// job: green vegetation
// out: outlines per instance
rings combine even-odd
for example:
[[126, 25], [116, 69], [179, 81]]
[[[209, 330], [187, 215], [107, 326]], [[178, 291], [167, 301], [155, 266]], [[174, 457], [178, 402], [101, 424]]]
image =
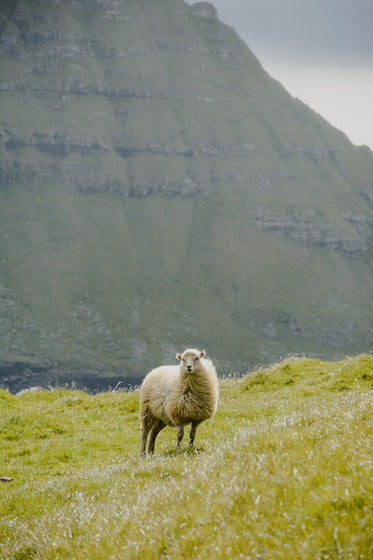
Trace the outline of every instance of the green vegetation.
[[0, 558], [4, 560], [65, 559], [126, 560], [170, 558], [210, 559], [215, 556], [222, 559], [309, 560], [368, 560], [373, 555], [373, 432], [373, 359], [371, 355], [361, 355], [335, 364], [302, 358], [292, 358], [242, 378], [229, 378], [221, 382], [220, 406], [214, 419], [200, 426], [194, 451], [187, 450], [185, 441], [181, 453], [175, 452], [176, 432], [168, 429], [159, 436], [154, 458], [139, 459], [138, 392], [112, 392], [94, 395], [72, 390], [29, 390], [16, 395], [0, 391], [1, 426], [0, 431], [1, 476], [12, 476], [13, 482], [0, 482]]
[[187, 346], [204, 346], [216, 361], [220, 373], [237, 370], [244, 374], [248, 365], [268, 364], [291, 352], [315, 353], [325, 359], [342, 352], [354, 354], [371, 349], [373, 288], [370, 269], [352, 261], [342, 254], [327, 247], [309, 247], [279, 238], [253, 225], [249, 220], [250, 198], [246, 193], [217, 193], [204, 197], [165, 197], [161, 195], [133, 198], [119, 198], [109, 193], [97, 195], [68, 191], [57, 185], [49, 184], [35, 189], [15, 187], [3, 189], [0, 213], [2, 258], [0, 302], [0, 357], [9, 359], [48, 360], [72, 365], [72, 371], [101, 371], [102, 375], [143, 376], [149, 368], [166, 363]]

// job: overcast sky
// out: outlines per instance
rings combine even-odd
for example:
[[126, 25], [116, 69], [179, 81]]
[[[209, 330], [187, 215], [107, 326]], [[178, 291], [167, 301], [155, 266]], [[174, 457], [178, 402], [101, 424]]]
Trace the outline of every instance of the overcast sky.
[[259, 59], [268, 73], [279, 81], [294, 97], [298, 97], [332, 124], [347, 134], [351, 141], [356, 145], [367, 144], [373, 149], [373, 0], [209, 0], [218, 9], [219, 19], [235, 28], [240, 36]]

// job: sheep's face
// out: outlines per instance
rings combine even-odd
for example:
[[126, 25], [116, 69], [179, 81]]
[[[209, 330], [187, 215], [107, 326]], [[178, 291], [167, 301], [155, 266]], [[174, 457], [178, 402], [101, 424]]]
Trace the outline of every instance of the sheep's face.
[[199, 368], [200, 361], [202, 357], [206, 354], [204, 350], [200, 351], [192, 349], [189, 349], [184, 351], [183, 355], [177, 354], [176, 356], [181, 362], [182, 367], [184, 368], [187, 373], [192, 373]]

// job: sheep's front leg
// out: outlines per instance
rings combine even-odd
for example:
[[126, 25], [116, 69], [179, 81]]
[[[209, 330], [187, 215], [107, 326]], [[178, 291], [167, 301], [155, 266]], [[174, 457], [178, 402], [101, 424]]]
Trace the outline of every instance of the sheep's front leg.
[[197, 428], [199, 424], [200, 423], [195, 421], [193, 422], [192, 422], [190, 434], [190, 447], [193, 447]]
[[184, 434], [184, 426], [182, 425], [178, 425], [177, 428], [177, 450], [180, 450], [181, 442], [183, 438]]

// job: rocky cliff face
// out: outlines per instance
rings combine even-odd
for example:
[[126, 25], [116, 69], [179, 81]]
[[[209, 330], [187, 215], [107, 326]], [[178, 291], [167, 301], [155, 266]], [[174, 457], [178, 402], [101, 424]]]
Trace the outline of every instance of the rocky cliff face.
[[[8, 184], [18, 180], [32, 184], [48, 179], [60, 180], [66, 187], [90, 191], [108, 191], [126, 195], [142, 195], [156, 192], [189, 194], [210, 188], [213, 180], [198, 158], [234, 154], [246, 156], [245, 147], [232, 145], [219, 135], [225, 123], [213, 121], [222, 103], [212, 95], [213, 87], [203, 74], [214, 75], [220, 64], [228, 68], [243, 69], [250, 57], [246, 48], [235, 35], [218, 21], [216, 11], [211, 5], [202, 2], [190, 7], [180, 1], [145, 3], [140, 8], [138, 3], [112, 1], [91, 1], [88, 14], [85, 2], [66, 2], [61, 4], [10, 2], [3, 6], [1, 42], [2, 68], [0, 87], [5, 114], [1, 132], [3, 155], [2, 182]], [[202, 126], [193, 121], [203, 119], [203, 113], [210, 113], [209, 121]], [[185, 73], [191, 70], [195, 73], [193, 80], [188, 80]], [[14, 113], [23, 105], [22, 116]], [[213, 45], [206, 43], [211, 37]], [[175, 163], [170, 165], [170, 155]]]
[[373, 335], [372, 250], [373, 222], [373, 158], [370, 149], [354, 147], [347, 138], [271, 79], [233, 29], [221, 23], [214, 7], [205, 1], [190, 5], [181, 0], [71, 0], [49, 2], [42, 0], [2, 0], [0, 11], [0, 357], [7, 372], [22, 372], [63, 377], [64, 371], [96, 373], [95, 377], [141, 377], [152, 365], [168, 360], [185, 346], [206, 346], [223, 372], [277, 359], [289, 352], [309, 352], [332, 358], [334, 354], [367, 350]]
[[373, 219], [362, 215], [358, 216], [346, 215], [342, 216], [346, 221], [355, 225], [355, 228], [349, 230], [333, 223], [323, 222], [317, 219], [316, 212], [312, 211], [306, 212], [301, 215], [297, 214], [277, 214], [270, 211], [257, 209], [255, 212], [249, 212], [249, 217], [255, 225], [265, 230], [272, 232], [280, 238], [288, 239], [297, 243], [318, 247], [327, 247], [339, 251], [348, 255], [360, 253], [362, 255], [368, 252], [369, 246], [369, 241], [372, 236]]
[[346, 172], [345, 155], [352, 150], [346, 139], [333, 131], [315, 115], [292, 100], [288, 94], [265, 74], [255, 57], [233, 31], [218, 20], [216, 9], [205, 1], [189, 6], [180, 0], [144, 2], [110, 0], [92, 0], [88, 11], [84, 0], [49, 3], [35, 0], [31, 2], [4, 2], [1, 11], [1, 61], [0, 90], [2, 109], [1, 135], [2, 155], [2, 184], [21, 181], [30, 185], [53, 179], [71, 189], [98, 192], [108, 191], [127, 196], [139, 196], [157, 192], [182, 195], [205, 192], [220, 184], [227, 188], [245, 188], [249, 185], [264, 188], [279, 188], [287, 178], [277, 169], [290, 158], [300, 165], [298, 178], [316, 162], [329, 164]]

